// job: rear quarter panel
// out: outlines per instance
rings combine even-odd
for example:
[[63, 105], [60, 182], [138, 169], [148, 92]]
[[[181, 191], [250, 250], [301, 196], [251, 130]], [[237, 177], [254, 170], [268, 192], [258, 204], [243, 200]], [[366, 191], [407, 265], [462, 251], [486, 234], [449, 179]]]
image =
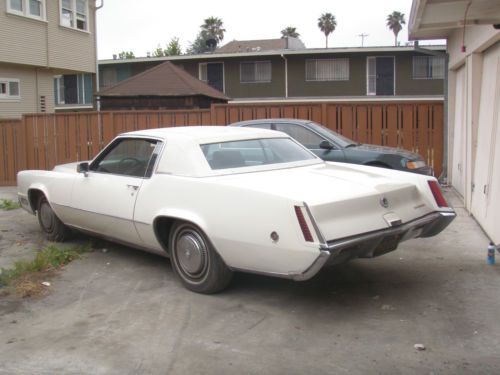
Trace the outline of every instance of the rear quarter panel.
[[[136, 205], [135, 221], [146, 224], [139, 232], [145, 242], [151, 244], [157, 242], [152, 229], [154, 218], [162, 216], [171, 217], [192, 222], [203, 230], [228, 266], [238, 269], [253, 270], [269, 273], [286, 274], [299, 273], [305, 270], [319, 256], [319, 244], [306, 244], [304, 240], [294, 212], [294, 204], [302, 204], [279, 196], [267, 194], [257, 191], [218, 184], [216, 178], [193, 178], [164, 175], [157, 175], [143, 183]], [[271, 240], [270, 235], [275, 230], [280, 237], [276, 243]]]

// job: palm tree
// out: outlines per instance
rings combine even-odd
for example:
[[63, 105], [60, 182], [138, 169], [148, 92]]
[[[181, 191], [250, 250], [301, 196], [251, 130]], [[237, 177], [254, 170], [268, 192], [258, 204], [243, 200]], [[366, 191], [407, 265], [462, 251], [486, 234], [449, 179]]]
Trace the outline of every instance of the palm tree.
[[405, 17], [406, 16], [402, 13], [397, 11], [393, 11], [393, 13], [388, 15], [386, 21], [387, 21], [386, 25], [393, 31], [395, 38], [395, 46], [397, 46], [397, 37], [402, 28], [402, 25], [406, 24]]
[[287, 37], [290, 37], [297, 38], [301, 35], [296, 31], [296, 29], [297, 28], [289, 26], [282, 30], [281, 31], [281, 38], [283, 39]]
[[225, 31], [226, 31], [223, 27], [223, 21], [216, 17], [210, 17], [205, 19], [203, 24], [201, 26], [201, 32], [206, 39], [215, 39], [218, 45], [223, 39]]
[[336, 21], [335, 16], [330, 13], [323, 13], [318, 19], [318, 26], [321, 31], [325, 34], [326, 42], [326, 48], [328, 48], [328, 37], [335, 29], [337, 25]]

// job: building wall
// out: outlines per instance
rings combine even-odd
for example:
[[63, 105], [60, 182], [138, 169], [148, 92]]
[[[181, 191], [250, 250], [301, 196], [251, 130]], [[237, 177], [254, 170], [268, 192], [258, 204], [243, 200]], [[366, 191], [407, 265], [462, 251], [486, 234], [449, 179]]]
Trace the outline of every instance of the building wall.
[[397, 62], [396, 65], [396, 95], [443, 95], [444, 91], [444, 79], [413, 79], [413, 56], [425, 56], [425, 54], [417, 53], [412, 55], [406, 54], [400, 54], [396, 55]]
[[448, 40], [449, 63], [448, 108], [448, 124], [449, 128], [448, 147], [448, 179], [461, 195], [466, 209], [470, 211], [492, 240], [500, 244], [500, 216], [498, 208], [500, 204], [500, 143], [500, 53], [500, 31], [493, 29], [492, 25], [467, 27], [465, 35], [466, 52], [461, 51], [463, 40], [463, 29], [453, 31]]
[[29, 67], [10, 64], [6, 64], [0, 63], [0, 78], [8, 78], [19, 79], [20, 83], [20, 99], [0, 99], [0, 118], [19, 118], [22, 114], [31, 113], [42, 112], [41, 97], [45, 97], [45, 112], [54, 112], [53, 81], [53, 71], [42, 68]]
[[94, 0], [89, 0], [89, 32], [81, 31], [61, 26], [59, 22], [59, 0], [46, 0], [46, 21], [15, 15], [7, 12], [7, 0], [0, 0], [0, 51], [0, 61], [7, 63], [23, 63], [36, 66], [93, 73], [96, 71], [96, 46], [94, 29], [95, 21]]
[[[302, 55], [287, 55], [288, 73], [288, 97], [336, 97], [367, 96], [367, 57], [372, 56], [393, 56], [395, 60], [395, 95], [410, 96], [439, 96], [444, 94], [444, 79], [413, 79], [413, 56], [425, 55], [417, 52], [399, 52], [394, 52], [315, 54], [310, 53]], [[220, 62], [224, 64], [225, 94], [233, 99], [256, 98], [285, 98], [285, 59], [279, 56], [250, 56], [241, 57], [214, 59], [182, 59], [177, 58], [171, 61], [185, 70], [195, 77], [199, 79], [199, 64], [209, 62]], [[333, 58], [349, 58], [349, 80], [341, 81], [306, 81], [306, 59], [330, 59]], [[107, 88], [124, 79], [129, 78], [164, 61], [145, 61], [137, 62], [131, 61], [119, 61], [115, 64], [103, 64], [99, 66], [101, 89]], [[271, 61], [272, 65], [272, 80], [268, 83], [241, 83], [240, 78], [240, 62]]]

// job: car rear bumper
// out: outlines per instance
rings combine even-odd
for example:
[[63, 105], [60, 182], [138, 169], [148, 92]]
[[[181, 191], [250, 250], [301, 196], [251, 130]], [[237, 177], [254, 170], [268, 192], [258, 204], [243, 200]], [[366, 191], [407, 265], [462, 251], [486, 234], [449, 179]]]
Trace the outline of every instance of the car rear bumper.
[[307, 270], [301, 274], [293, 275], [293, 280], [306, 280], [312, 278], [325, 266], [342, 263], [355, 258], [369, 258], [379, 256], [395, 250], [400, 242], [413, 238], [422, 237], [430, 237], [437, 234], [447, 227], [456, 216], [455, 211], [448, 211], [446, 212], [434, 212], [409, 222], [385, 229], [331, 241], [321, 247], [319, 256]]

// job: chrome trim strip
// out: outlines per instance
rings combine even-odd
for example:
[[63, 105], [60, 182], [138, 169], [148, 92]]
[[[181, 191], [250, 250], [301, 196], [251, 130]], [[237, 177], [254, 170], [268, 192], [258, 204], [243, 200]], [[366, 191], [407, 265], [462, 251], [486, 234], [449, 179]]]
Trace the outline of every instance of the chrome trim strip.
[[303, 281], [308, 280], [315, 276], [321, 269], [329, 259], [331, 255], [328, 251], [321, 250], [319, 255], [316, 259], [310, 266], [310, 267], [300, 274], [292, 275], [292, 279], [296, 281]]
[[146, 225], [150, 226], [153, 224], [140, 221], [132, 220], [107, 214], [86, 210], [66, 205], [56, 204], [58, 203], [48, 202], [53, 206], [60, 207], [69, 209], [82, 212], [93, 214], [97, 215], [111, 218], [123, 221]]
[[349, 238], [339, 240], [331, 241], [331, 243], [326, 246], [329, 251], [337, 251], [346, 247], [352, 246], [358, 243], [379, 238], [385, 236], [389, 236], [409, 231], [417, 227], [423, 227], [434, 222], [436, 222], [442, 219], [451, 221], [457, 215], [453, 212], [434, 212], [425, 216], [398, 226], [380, 230], [370, 233], [359, 235]]
[[303, 206], [304, 206], [309, 217], [315, 230], [321, 245], [325, 245], [328, 243], [327, 242], [320, 229], [309, 207], [306, 202], [303, 202]]

